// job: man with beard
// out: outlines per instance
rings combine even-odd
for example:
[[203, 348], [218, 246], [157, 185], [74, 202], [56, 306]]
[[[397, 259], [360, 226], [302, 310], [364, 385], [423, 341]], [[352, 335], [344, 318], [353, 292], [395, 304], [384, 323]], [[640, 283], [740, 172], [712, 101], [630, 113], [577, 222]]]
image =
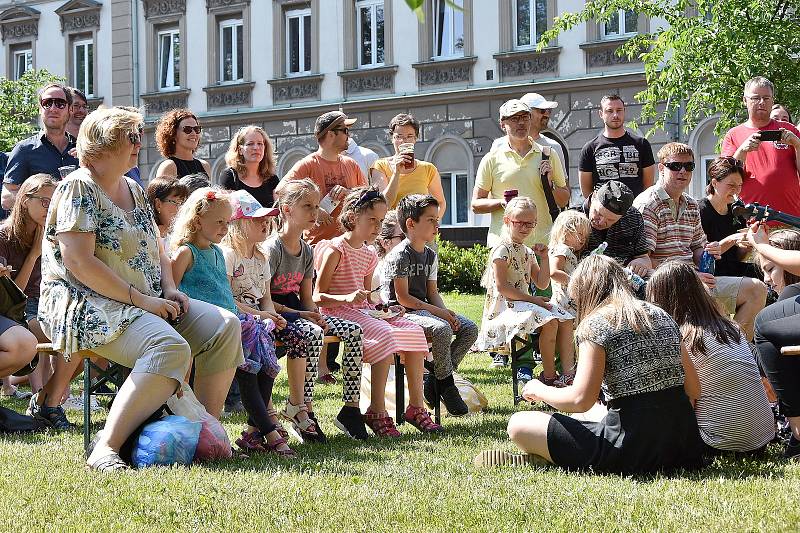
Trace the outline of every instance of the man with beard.
[[605, 181], [617, 180], [627, 185], [636, 196], [654, 183], [655, 167], [651, 146], [646, 139], [626, 131], [624, 124], [625, 118], [625, 104], [618, 95], [606, 95], [601, 100], [601, 107], [599, 114], [604, 124], [604, 130], [582, 148], [579, 166], [579, 175], [581, 191], [586, 198]]

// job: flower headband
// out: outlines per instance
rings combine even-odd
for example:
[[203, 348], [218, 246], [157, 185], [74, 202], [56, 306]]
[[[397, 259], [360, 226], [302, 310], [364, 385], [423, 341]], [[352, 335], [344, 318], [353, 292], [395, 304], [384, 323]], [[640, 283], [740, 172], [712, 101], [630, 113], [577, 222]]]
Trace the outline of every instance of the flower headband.
[[205, 197], [207, 201], [213, 201], [217, 199], [216, 191], [212, 190], [208, 190], [210, 191], [207, 191]]

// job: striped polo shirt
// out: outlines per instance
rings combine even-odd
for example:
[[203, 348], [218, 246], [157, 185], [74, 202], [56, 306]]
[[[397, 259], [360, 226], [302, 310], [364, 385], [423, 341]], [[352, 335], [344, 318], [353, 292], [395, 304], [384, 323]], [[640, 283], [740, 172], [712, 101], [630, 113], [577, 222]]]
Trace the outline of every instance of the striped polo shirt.
[[654, 267], [668, 259], [677, 258], [692, 263], [694, 251], [705, 247], [707, 239], [702, 227], [698, 202], [683, 192], [677, 203], [671, 198], [660, 184], [655, 184], [636, 197], [633, 205], [643, 215], [646, 246]]

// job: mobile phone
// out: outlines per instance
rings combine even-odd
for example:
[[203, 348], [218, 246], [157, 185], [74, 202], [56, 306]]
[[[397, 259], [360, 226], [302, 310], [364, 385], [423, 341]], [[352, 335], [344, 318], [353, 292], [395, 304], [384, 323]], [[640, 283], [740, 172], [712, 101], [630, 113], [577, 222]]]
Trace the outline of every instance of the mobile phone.
[[763, 130], [759, 132], [759, 136], [761, 141], [780, 141], [783, 133], [782, 130]]

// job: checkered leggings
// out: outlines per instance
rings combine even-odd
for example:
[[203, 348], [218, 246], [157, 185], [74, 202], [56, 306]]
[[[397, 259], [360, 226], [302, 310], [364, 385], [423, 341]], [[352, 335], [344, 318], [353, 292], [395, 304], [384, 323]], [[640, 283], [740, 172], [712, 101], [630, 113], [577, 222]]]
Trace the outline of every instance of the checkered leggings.
[[[359, 324], [336, 317], [328, 316], [323, 316], [328, 328], [328, 334], [337, 336], [341, 339], [343, 347], [342, 360], [343, 394], [343, 403], [358, 403], [360, 399], [360, 388], [362, 372], [362, 359], [363, 351], [362, 330]], [[305, 402], [311, 402], [313, 397], [313, 391], [318, 369], [318, 362], [323, 349], [325, 332], [317, 325], [304, 319], [293, 322], [303, 334], [304, 340], [308, 343], [306, 376], [304, 390]]]

